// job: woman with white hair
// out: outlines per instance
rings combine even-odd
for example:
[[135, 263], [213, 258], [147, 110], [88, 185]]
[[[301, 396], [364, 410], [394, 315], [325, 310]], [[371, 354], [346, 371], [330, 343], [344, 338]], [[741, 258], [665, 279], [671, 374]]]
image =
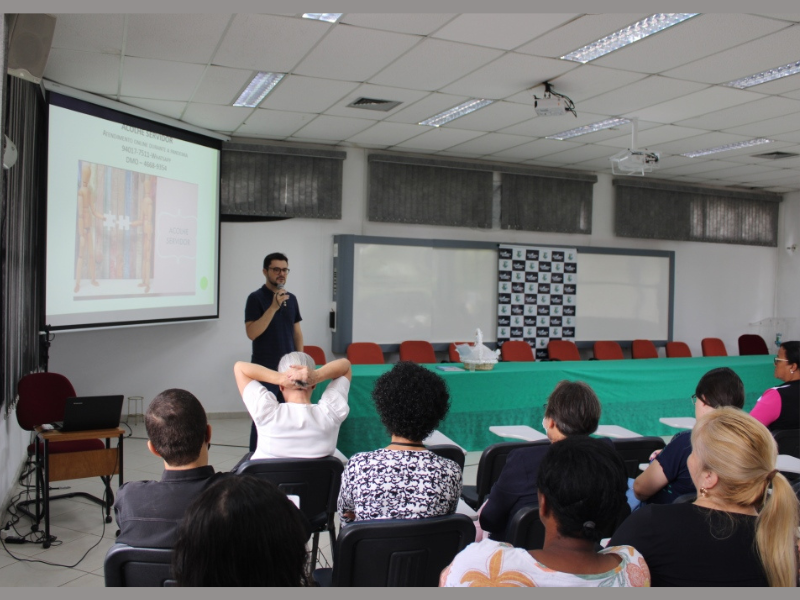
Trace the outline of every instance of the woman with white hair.
[[[317, 458], [334, 455], [340, 426], [349, 413], [348, 397], [351, 375], [351, 363], [346, 359], [337, 359], [315, 370], [314, 358], [302, 352], [293, 352], [283, 356], [276, 371], [253, 363], [237, 362], [234, 366], [234, 373], [241, 396], [256, 426], [258, 433], [258, 446], [251, 456], [246, 456], [243, 460], [273, 458]], [[317, 384], [330, 379], [331, 381], [317, 404], [311, 402], [312, 393]], [[261, 382], [279, 385], [286, 403], [279, 403], [274, 394], [264, 387]]]

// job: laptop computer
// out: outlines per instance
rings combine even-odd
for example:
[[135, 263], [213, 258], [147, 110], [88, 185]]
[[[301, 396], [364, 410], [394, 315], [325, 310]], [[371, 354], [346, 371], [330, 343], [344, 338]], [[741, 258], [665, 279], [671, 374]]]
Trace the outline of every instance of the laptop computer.
[[63, 421], [52, 423], [54, 429], [64, 432], [115, 428], [119, 426], [123, 401], [123, 395], [76, 397], [66, 399], [66, 403]]

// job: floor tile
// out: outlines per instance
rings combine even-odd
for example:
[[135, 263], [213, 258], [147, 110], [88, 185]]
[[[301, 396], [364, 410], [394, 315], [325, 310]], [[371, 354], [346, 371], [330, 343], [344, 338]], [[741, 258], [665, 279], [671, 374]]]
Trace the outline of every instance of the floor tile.
[[56, 587], [76, 579], [76, 570], [33, 562], [16, 562], [0, 569], [0, 586], [7, 587]]
[[88, 587], [105, 588], [105, 581], [103, 576], [98, 575], [91, 573], [86, 573], [75, 579], [62, 585], [61, 587]]

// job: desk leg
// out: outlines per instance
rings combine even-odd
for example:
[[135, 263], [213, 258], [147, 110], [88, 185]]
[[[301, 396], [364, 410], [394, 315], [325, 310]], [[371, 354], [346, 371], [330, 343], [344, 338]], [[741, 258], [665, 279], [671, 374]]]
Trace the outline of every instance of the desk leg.
[[43, 542], [43, 548], [46, 549], [50, 547], [52, 539], [50, 535], [50, 523], [49, 500], [49, 440], [44, 439], [44, 473], [43, 496], [43, 505], [45, 525], [45, 534]]

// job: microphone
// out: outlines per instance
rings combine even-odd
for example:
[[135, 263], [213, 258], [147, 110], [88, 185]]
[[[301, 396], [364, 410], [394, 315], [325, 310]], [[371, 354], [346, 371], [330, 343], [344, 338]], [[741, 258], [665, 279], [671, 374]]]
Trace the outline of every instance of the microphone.
[[[284, 290], [285, 287], [284, 284], [277, 284], [278, 291], [279, 290]], [[281, 307], [286, 307], [287, 303], [287, 301], [285, 300], [281, 303]]]

